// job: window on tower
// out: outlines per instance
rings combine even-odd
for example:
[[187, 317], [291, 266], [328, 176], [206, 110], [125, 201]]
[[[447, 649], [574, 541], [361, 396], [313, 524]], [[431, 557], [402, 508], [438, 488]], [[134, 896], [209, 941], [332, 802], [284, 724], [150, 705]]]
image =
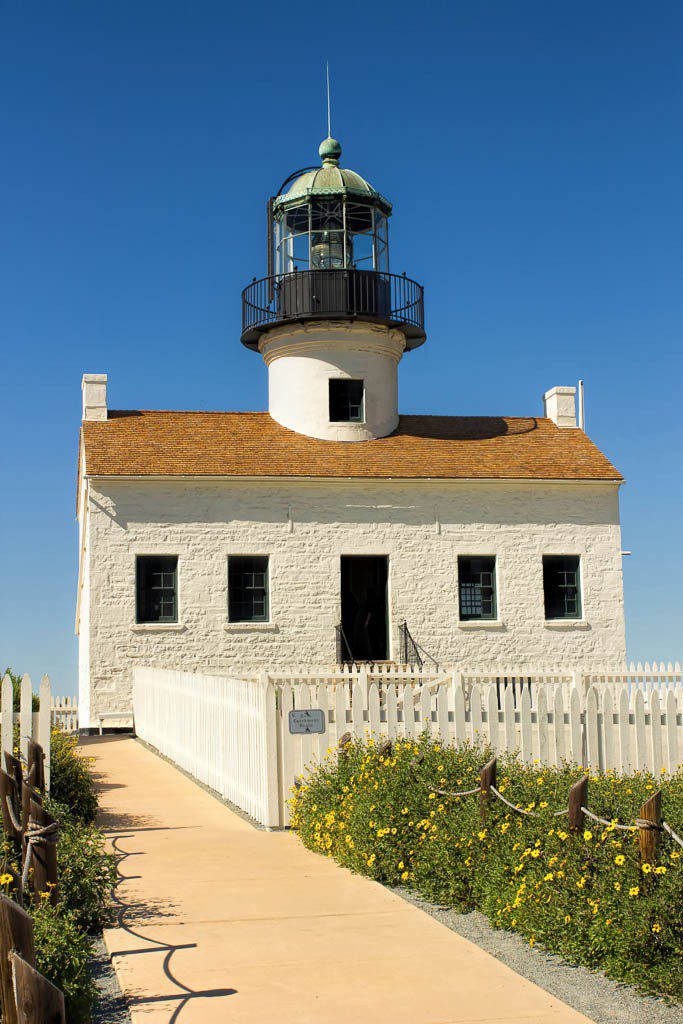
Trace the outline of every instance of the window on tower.
[[330, 379], [329, 384], [329, 412], [330, 422], [364, 422], [364, 380], [342, 379]]

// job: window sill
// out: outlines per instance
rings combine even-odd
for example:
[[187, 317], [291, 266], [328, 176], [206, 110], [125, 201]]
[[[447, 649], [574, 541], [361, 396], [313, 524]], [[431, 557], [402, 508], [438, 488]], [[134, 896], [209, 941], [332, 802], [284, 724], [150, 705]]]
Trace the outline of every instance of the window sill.
[[177, 632], [183, 632], [187, 629], [183, 623], [178, 623], [150, 622], [152, 623], [134, 623], [130, 625], [131, 632], [142, 633]]
[[479, 629], [506, 630], [506, 625], [502, 620], [492, 619], [474, 619], [470, 620], [460, 620], [458, 623], [459, 628], [467, 630], [472, 629], [476, 630]]
[[556, 620], [545, 620], [544, 624], [545, 628], [552, 630], [565, 631], [580, 630], [588, 630], [591, 628], [589, 623], [583, 619], [558, 619]]
[[252, 632], [279, 633], [279, 627], [276, 623], [262, 622], [250, 622], [230, 622], [224, 623], [224, 630], [229, 633]]

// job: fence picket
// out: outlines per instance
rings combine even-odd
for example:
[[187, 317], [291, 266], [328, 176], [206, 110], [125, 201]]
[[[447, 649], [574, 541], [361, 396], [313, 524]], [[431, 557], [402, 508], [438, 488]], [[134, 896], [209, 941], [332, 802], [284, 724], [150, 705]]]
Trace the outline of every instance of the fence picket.
[[537, 720], [538, 742], [538, 755], [540, 763], [545, 764], [549, 764], [549, 734], [548, 711], [548, 704], [546, 694], [544, 689], [539, 689], [537, 701]]
[[398, 737], [398, 704], [396, 686], [393, 682], [387, 687], [386, 694], [386, 711], [387, 733], [388, 738], [393, 741]]
[[663, 766], [662, 747], [662, 735], [661, 712], [659, 696], [657, 691], [652, 691], [649, 698], [650, 710], [650, 727], [652, 758], [651, 769], [654, 774], [659, 774]]
[[531, 707], [531, 699], [529, 689], [525, 686], [521, 695], [520, 714], [520, 720], [521, 758], [526, 762], [530, 764], [533, 760], [532, 716]]
[[20, 686], [20, 734], [19, 743], [22, 760], [26, 763], [28, 758], [28, 741], [32, 734], [32, 683], [29, 675], [25, 674], [22, 678]]
[[495, 750], [499, 749], [499, 732], [498, 701], [496, 688], [490, 685], [487, 689], [487, 728], [489, 745]]
[[370, 734], [376, 738], [380, 735], [381, 731], [380, 708], [380, 700], [379, 689], [376, 682], [372, 682], [369, 687], [368, 700], [368, 706], [369, 728]]
[[517, 734], [515, 716], [515, 712], [514, 693], [512, 687], [506, 687], [504, 691], [504, 721], [505, 743], [505, 749], [511, 753], [517, 750], [519, 746], [517, 739]]
[[484, 739], [481, 698], [481, 691], [478, 684], [474, 684], [470, 693], [470, 713], [471, 741], [473, 745], [481, 745]]
[[635, 695], [635, 703], [634, 707], [635, 721], [635, 768], [646, 771], [648, 766], [647, 761], [646, 728], [644, 699], [642, 690], [638, 689]]
[[666, 733], [667, 771], [671, 773], [675, 772], [679, 766], [679, 755], [677, 721], [677, 700], [674, 692], [670, 689], [666, 698]]
[[454, 716], [454, 739], [457, 746], [462, 745], [466, 740], [465, 696], [462, 685], [458, 684], [453, 688]]

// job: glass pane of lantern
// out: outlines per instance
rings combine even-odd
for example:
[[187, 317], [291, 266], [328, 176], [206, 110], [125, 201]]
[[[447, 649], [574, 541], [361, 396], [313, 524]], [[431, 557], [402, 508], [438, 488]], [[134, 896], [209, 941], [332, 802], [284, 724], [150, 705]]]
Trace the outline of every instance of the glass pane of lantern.
[[357, 234], [353, 236], [353, 265], [368, 270], [373, 269], [373, 238], [372, 234]]
[[389, 268], [388, 255], [388, 241], [387, 237], [388, 229], [387, 218], [376, 211], [375, 220], [375, 269], [380, 272], [388, 272]]
[[309, 230], [309, 209], [308, 204], [301, 204], [301, 205], [288, 209], [283, 220], [283, 229], [286, 234], [300, 234]]
[[346, 223], [347, 231], [354, 233], [368, 232], [371, 233], [373, 229], [373, 207], [354, 203], [348, 203], [346, 211]]
[[311, 269], [338, 269], [344, 267], [344, 231], [324, 231], [314, 231], [311, 236]]
[[292, 270], [297, 269], [308, 269], [309, 259], [309, 236], [307, 233], [293, 236], [291, 242], [290, 250], [292, 266], [288, 269]]
[[319, 231], [326, 230], [331, 231], [343, 229], [343, 206], [341, 200], [324, 201], [316, 201], [311, 204], [311, 226], [313, 231]]

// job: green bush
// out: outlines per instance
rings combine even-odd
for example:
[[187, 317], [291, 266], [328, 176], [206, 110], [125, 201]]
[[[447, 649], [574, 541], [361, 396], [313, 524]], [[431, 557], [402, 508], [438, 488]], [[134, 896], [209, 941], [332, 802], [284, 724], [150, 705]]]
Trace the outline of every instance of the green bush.
[[58, 842], [58, 905], [70, 915], [79, 928], [89, 932], [100, 931], [111, 918], [111, 893], [116, 882], [116, 869], [114, 856], [105, 852], [103, 835], [93, 826], [70, 816], [66, 807], [49, 799], [47, 809], [60, 823]]
[[51, 734], [51, 795], [53, 800], [67, 807], [70, 815], [87, 823], [92, 823], [95, 818], [98, 804], [93, 780], [89, 766], [89, 759], [80, 754], [77, 749], [77, 738], [68, 735], [54, 728]]
[[78, 926], [72, 916], [59, 907], [53, 907], [47, 899], [34, 909], [33, 916], [34, 936], [36, 952], [36, 967], [46, 978], [64, 992], [68, 1024], [84, 1024], [89, 1021], [96, 993], [89, 971], [88, 962], [92, 952], [92, 941]]
[[[655, 865], [640, 865], [637, 834], [587, 822], [580, 835], [570, 833], [566, 816], [555, 817], [554, 812], [566, 808], [569, 787], [584, 772], [578, 767], [545, 768], [523, 765], [511, 756], [498, 758], [498, 789], [513, 803], [535, 813], [538, 817], [519, 816], [494, 799], [482, 816], [478, 796], [443, 797], [432, 790], [460, 791], [474, 788], [489, 753], [470, 748], [445, 748], [425, 737], [416, 743], [400, 740], [385, 757], [374, 744], [351, 743], [346, 757], [331, 757], [312, 772], [293, 800], [293, 824], [306, 845], [352, 869], [390, 885], [406, 885], [431, 900], [465, 911], [479, 908], [495, 926], [513, 930], [576, 963], [604, 970], [608, 975], [654, 993], [683, 998], [683, 850], [664, 835]], [[679, 834], [683, 833], [683, 773], [660, 781], [644, 773], [618, 777], [611, 773], [590, 778], [589, 807], [609, 821], [633, 822], [642, 803], [661, 785], [665, 817]], [[415, 765], [418, 751], [425, 757]]]

